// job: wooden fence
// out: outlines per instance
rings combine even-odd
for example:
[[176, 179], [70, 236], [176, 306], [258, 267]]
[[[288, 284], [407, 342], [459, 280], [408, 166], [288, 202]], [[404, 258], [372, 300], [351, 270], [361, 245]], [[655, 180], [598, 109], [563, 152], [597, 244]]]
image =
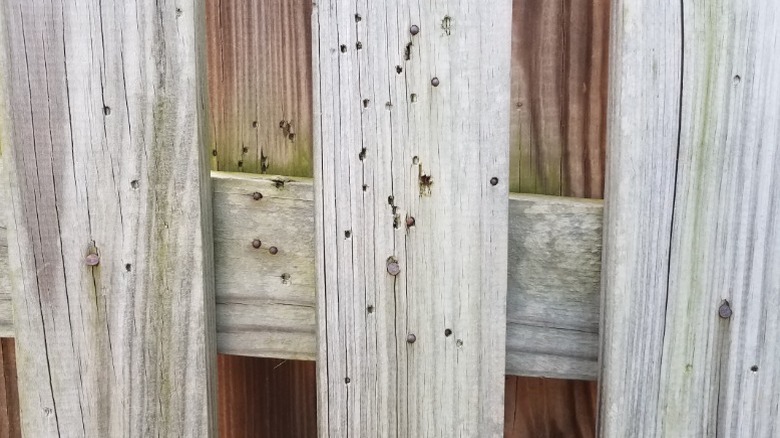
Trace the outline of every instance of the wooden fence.
[[[768, 1], [699, 6], [689, 1], [658, 15], [650, 2], [549, 3], [535, 0], [420, 5], [403, 2], [197, 2], [68, 2], [58, 5], [17, 0], [2, 4], [2, 112], [0, 135], [5, 190], [0, 253], [0, 335], [16, 338], [21, 428], [27, 436], [212, 435], [217, 431], [216, 353], [317, 362], [319, 432], [322, 436], [365, 435], [591, 435], [588, 405], [593, 401], [586, 383], [533, 381], [527, 377], [600, 380], [600, 436], [711, 435], [772, 436], [776, 431], [776, 321], [770, 310], [780, 295], [778, 108], [777, 18]], [[238, 396], [241, 379], [264, 368], [243, 385], [258, 389], [277, 368], [220, 356], [220, 434], [251, 433], [242, 403], [259, 396]], [[512, 193], [516, 191], [600, 197], [604, 158], [607, 13], [612, 7], [607, 213], [599, 201]], [[298, 406], [310, 406], [313, 373], [303, 363], [292, 365], [290, 393], [265, 395]], [[532, 390], [569, 408], [533, 425]], [[275, 434], [310, 435], [314, 424], [303, 421]]]

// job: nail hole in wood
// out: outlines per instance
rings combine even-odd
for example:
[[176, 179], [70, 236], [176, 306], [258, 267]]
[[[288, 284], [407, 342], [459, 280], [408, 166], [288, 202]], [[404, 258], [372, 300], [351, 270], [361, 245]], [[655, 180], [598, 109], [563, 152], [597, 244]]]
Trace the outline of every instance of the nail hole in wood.
[[444, 330], [445, 337], [447, 337], [451, 336], [452, 332], [452, 330], [448, 328]]
[[442, 30], [444, 30], [447, 36], [450, 36], [452, 31], [452, 18], [449, 16], [445, 16], [442, 20], [441, 26]]
[[291, 277], [292, 276], [288, 273], [283, 273], [281, 276], [283, 285], [284, 284], [288, 284]]
[[342, 45], [341, 44], [340, 49], [342, 53], [346, 53], [347, 51], [347, 47], [346, 45]]
[[417, 94], [413, 93], [410, 95], [410, 99], [412, 103], [417, 102]]
[[111, 114], [111, 108], [108, 106], [104, 106], [103, 109], [103, 113], [106, 117], [107, 116]]
[[463, 345], [463, 341], [461, 339], [457, 339], [456, 344], [457, 347], [462, 347]]
[[351, 381], [352, 380], [348, 377], [347, 377], [344, 379], [345, 383], [345, 384], [349, 384]]
[[257, 128], [258, 124], [258, 122], [257, 121], [253, 121], [252, 123], [252, 127], [255, 128]]
[[413, 164], [415, 165], [419, 164], [419, 158], [418, 156], [414, 156], [412, 160]]
[[363, 103], [363, 107], [366, 108], [369, 106], [370, 100], [368, 99], [364, 99], [362, 103]]
[[741, 81], [741, 77], [738, 75], [736, 75], [733, 77], [733, 81], [734, 85], [738, 85]]
[[362, 42], [358, 41], [356, 44], [356, 48], [357, 50], [361, 50], [362, 48]]
[[354, 18], [355, 20], [355, 22], [359, 22], [363, 19], [362, 18], [360, 14], [355, 14]]
[[351, 232], [350, 230], [346, 230], [344, 233], [345, 237], [345, 239], [349, 239], [351, 236]]
[[243, 165], [243, 161], [239, 160], [237, 163], [238, 168], [239, 167], [242, 167]]
[[402, 73], [403, 69], [400, 65], [397, 65], [395, 69], [398, 74]]
[[216, 157], [217, 155], [218, 154], [216, 149], [215, 149], [213, 150], [212, 151], [212, 156]]
[[365, 191], [367, 191], [368, 185], [364, 184], [362, 186], [362, 190]]
[[756, 372], [758, 371], [758, 367], [757, 365], [753, 365], [750, 369], [752, 372]]
[[405, 47], [404, 54], [404, 58], [406, 61], [410, 60], [411, 56], [411, 49], [413, 45], [412, 42], [409, 42]]
[[131, 272], [132, 268], [132, 265], [130, 263], [126, 263], [128, 264], [125, 264], [125, 269], [127, 272]]
[[262, 199], [263, 197], [262, 193], [258, 192], [254, 192], [252, 195], [253, 200], [257, 201]]
[[375, 309], [374, 306], [370, 305], [367, 308], [367, 312], [370, 313], [374, 313]]
[[366, 155], [366, 148], [362, 148], [360, 153], [359, 154], [359, 158], [362, 162], [365, 159]]
[[139, 187], [139, 181], [137, 180], [132, 180], [131, 183], [131, 187], [134, 189], [138, 189]]

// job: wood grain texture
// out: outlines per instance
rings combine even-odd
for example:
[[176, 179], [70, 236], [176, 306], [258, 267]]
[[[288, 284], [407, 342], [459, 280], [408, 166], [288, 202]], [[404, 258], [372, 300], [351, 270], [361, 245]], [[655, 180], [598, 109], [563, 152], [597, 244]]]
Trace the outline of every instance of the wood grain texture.
[[[213, 181], [215, 216], [214, 222], [215, 264], [217, 295], [217, 314], [218, 348], [223, 353], [290, 359], [314, 359], [316, 354], [314, 242], [314, 193], [312, 180], [292, 180], [282, 177], [214, 172]], [[260, 248], [252, 246], [256, 239]], [[263, 197], [255, 200], [255, 193]]]
[[[503, 430], [503, 388], [505, 353], [508, 161], [508, 94], [510, 71], [511, 1], [497, 0], [474, 5], [392, 1], [382, 3], [319, 1], [313, 12], [315, 100], [315, 209], [318, 329], [318, 402], [320, 435], [439, 436], [499, 436]], [[414, 24], [421, 31], [409, 32]]]
[[219, 413], [221, 438], [265, 437], [313, 437], [317, 435], [316, 409], [316, 376], [314, 362], [298, 361], [220, 355], [218, 362], [220, 375], [230, 372], [230, 378], [219, 383]]
[[3, 1], [2, 12], [9, 56], [2, 73], [11, 110], [1, 125], [11, 133], [11, 187], [13, 219], [9, 224], [10, 275], [15, 322], [22, 428], [27, 436], [123, 436], [137, 434], [171, 436], [211, 436], [216, 432], [215, 343], [210, 190], [205, 143], [206, 128], [205, 53], [202, 4], [196, 1], [56, 2]]
[[601, 256], [601, 218], [602, 206], [600, 201], [547, 196], [511, 194], [509, 206], [509, 268], [507, 306], [507, 374], [533, 376], [593, 379], [597, 374], [599, 307], [598, 297]]
[[212, 130], [211, 145], [212, 155], [212, 169], [311, 177], [312, 173], [312, 134], [311, 16], [312, 1], [306, 0], [225, 1], [208, 0], [207, 4], [209, 93]]
[[[606, 140], [606, 104], [610, 1], [604, 0], [554, 2], [539, 0], [515, 0], [513, 10], [512, 99], [510, 181], [510, 190], [551, 195], [600, 198], [603, 193]], [[514, 399], [518, 406], [544, 406], [544, 412], [552, 413], [545, 423], [535, 422], [533, 429], [515, 428], [507, 431], [507, 436], [555, 436], [557, 425], [567, 423], [571, 417], [565, 412], [570, 409], [592, 413], [589, 399], [580, 395], [595, 392], [595, 382], [573, 381], [553, 385], [548, 381], [535, 381], [525, 377], [508, 377], [507, 382], [507, 400]], [[586, 436], [594, 436], [593, 421], [585, 421], [585, 417], [576, 416], [584, 421], [579, 429]], [[583, 346], [592, 344], [593, 338], [584, 332]], [[527, 363], [539, 360], [533, 356], [517, 357]], [[528, 392], [509, 392], [511, 387], [528, 388]], [[550, 356], [547, 361], [557, 361], [558, 357]], [[537, 343], [533, 342], [523, 348], [527, 350]], [[595, 370], [595, 363], [589, 360], [591, 370]]]
[[606, 127], [605, 109], [607, 85], [609, 14], [610, 0], [573, 1], [515, 0], [513, 11], [512, 97], [510, 183], [510, 190], [519, 192], [594, 198], [600, 198], [603, 192]]
[[[13, 315], [11, 301], [11, 288], [8, 255], [7, 224], [10, 219], [12, 210], [10, 202], [10, 182], [7, 162], [10, 154], [2, 148], [10, 143], [10, 133], [3, 129], [0, 123], [0, 337], [13, 337]], [[6, 120], [7, 108], [1, 103], [6, 102], [2, 85], [0, 88], [0, 120]], [[0, 49], [0, 61], [6, 60], [1, 53], [4, 49]], [[0, 47], [4, 47], [2, 35], [0, 37]], [[0, 23], [0, 36], [4, 33]]]
[[[616, 2], [614, 11], [609, 140], [613, 148], [610, 152], [605, 230], [601, 402], [600, 432], [605, 436], [777, 436], [780, 432], [778, 419], [780, 367], [777, 363], [780, 320], [774, 310], [780, 303], [780, 92], [780, 17], [772, 1], [702, 3], [684, 0], [679, 7], [660, 10], [650, 2]], [[728, 302], [730, 316], [718, 312]]]
[[[311, 179], [218, 172], [212, 172], [218, 348], [221, 353], [273, 358], [313, 360], [316, 356], [313, 184]], [[532, 376], [583, 378], [595, 378], [598, 348], [599, 292], [602, 210], [601, 201], [535, 195], [509, 194], [509, 235], [507, 317], [507, 373]], [[7, 313], [0, 310], [0, 320], [10, 318], [10, 308]], [[261, 241], [258, 249], [252, 245], [255, 240]], [[255, 201], [255, 193], [263, 196]]]
[[14, 340], [10, 338], [1, 338], [0, 344], [0, 437], [16, 438], [21, 437], [20, 416], [19, 401], [17, 383], [16, 357], [15, 353]]
[[507, 376], [506, 381], [506, 417], [504, 437], [586, 438], [594, 436], [596, 416], [596, 387], [588, 382], [577, 384], [571, 380], [519, 378]]

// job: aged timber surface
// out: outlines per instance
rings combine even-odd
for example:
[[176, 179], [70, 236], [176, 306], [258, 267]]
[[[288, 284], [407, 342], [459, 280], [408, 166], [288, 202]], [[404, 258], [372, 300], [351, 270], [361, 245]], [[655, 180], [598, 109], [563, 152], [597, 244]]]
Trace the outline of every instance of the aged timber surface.
[[[316, 355], [313, 189], [310, 179], [212, 172], [218, 343], [219, 352], [260, 357], [313, 360]], [[602, 201], [534, 195], [509, 194], [509, 247], [507, 313], [507, 374], [569, 378], [593, 379], [597, 374], [599, 285], [601, 249]], [[11, 320], [10, 308], [0, 312], [0, 320]], [[5, 254], [0, 252], [0, 274], [6, 263]], [[3, 336], [12, 336], [11, 326]], [[261, 241], [258, 249], [253, 246], [255, 240]], [[0, 290], [0, 302], [7, 296]], [[0, 284], [7, 279], [0, 275]]]
[[26, 436], [213, 436], [216, 432], [216, 370], [210, 182], [205, 147], [206, 140], [205, 49], [202, 2], [194, 1], [56, 2], [17, 0], [2, 2], [0, 34], [8, 57], [0, 63], [6, 94], [1, 105], [7, 109], [0, 123], [5, 145], [11, 145], [11, 219], [8, 223], [10, 274], [22, 428]]
[[780, 435], [780, 315], [780, 162], [780, 15], [775, 1], [703, 2], [684, 0], [671, 8], [658, 8], [655, 1], [618, 1], [614, 3], [611, 62], [608, 184], [605, 215], [601, 390], [599, 427], [601, 436], [712, 436], [767, 437]]
[[[531, 0], [513, 0], [510, 172], [510, 190], [553, 195], [601, 198], [604, 174], [606, 84], [609, 0], [595, 0], [586, 2]], [[215, 126], [212, 145], [217, 154], [212, 160], [213, 170], [311, 176], [311, 44], [311, 2], [268, 0], [208, 0], [209, 83], [212, 119]], [[572, 408], [593, 413], [592, 400], [581, 395], [596, 392], [593, 382], [573, 381], [556, 385], [529, 382], [529, 378], [513, 377], [507, 386], [527, 388], [528, 392], [514, 392], [511, 397], [521, 406], [542, 402], [548, 413], [544, 422], [525, 422], [531, 415], [515, 415], [506, 422], [519, 428], [507, 430], [507, 436], [525, 436], [516, 431], [525, 430], [533, 436], [555, 436], [554, 431], [573, 436], [593, 437], [592, 421], [582, 421], [583, 428], [557, 428], [571, 419], [566, 410]], [[274, 380], [278, 375], [264, 373], [271, 368], [256, 358], [256, 380]], [[230, 359], [222, 362], [220, 379], [230, 379]], [[235, 359], [240, 376], [250, 366], [248, 361]], [[281, 121], [291, 121], [291, 129], [280, 128]], [[314, 367], [312, 362], [295, 366]]]

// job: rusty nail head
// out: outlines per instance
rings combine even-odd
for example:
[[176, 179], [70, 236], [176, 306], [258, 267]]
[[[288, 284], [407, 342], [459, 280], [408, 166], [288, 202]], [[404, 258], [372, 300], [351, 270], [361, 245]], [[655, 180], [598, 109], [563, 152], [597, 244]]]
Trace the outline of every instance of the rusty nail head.
[[490, 180], [490, 184], [494, 186], [496, 186], [497, 185], [499, 181], [497, 177], [492, 177]]
[[273, 255], [276, 255], [278, 252], [278, 248], [274, 246], [273, 246], [269, 248], [269, 253]]
[[261, 247], [261, 241], [258, 239], [254, 239], [252, 242], [252, 244], [253, 248], [257, 249]]
[[723, 302], [720, 306], [718, 310], [718, 314], [720, 318], [727, 319], [731, 317], [732, 315], [732, 310], [728, 301], [727, 300], [723, 300]]
[[387, 271], [390, 275], [395, 276], [397, 276], [400, 272], [400, 266], [397, 261], [393, 258], [389, 258], [387, 264]]
[[85, 263], [89, 266], [95, 266], [99, 264], [100, 259], [98, 255], [93, 253], [86, 256], [85, 261]]
[[412, 25], [410, 28], [410, 32], [412, 35], [416, 35], [418, 34], [420, 29], [419, 28], [417, 25]]
[[415, 225], [415, 218], [411, 216], [408, 216], [406, 219], [406, 225], [407, 227], [411, 227]]
[[259, 192], [255, 192], [252, 194], [252, 198], [257, 201], [263, 198], [263, 195]]
[[431, 81], [432, 86], [437, 87], [440, 83], [439, 79], [437, 77], [433, 77]]
[[407, 342], [411, 344], [415, 342], [416, 340], [416, 335], [411, 333], [407, 335]]

